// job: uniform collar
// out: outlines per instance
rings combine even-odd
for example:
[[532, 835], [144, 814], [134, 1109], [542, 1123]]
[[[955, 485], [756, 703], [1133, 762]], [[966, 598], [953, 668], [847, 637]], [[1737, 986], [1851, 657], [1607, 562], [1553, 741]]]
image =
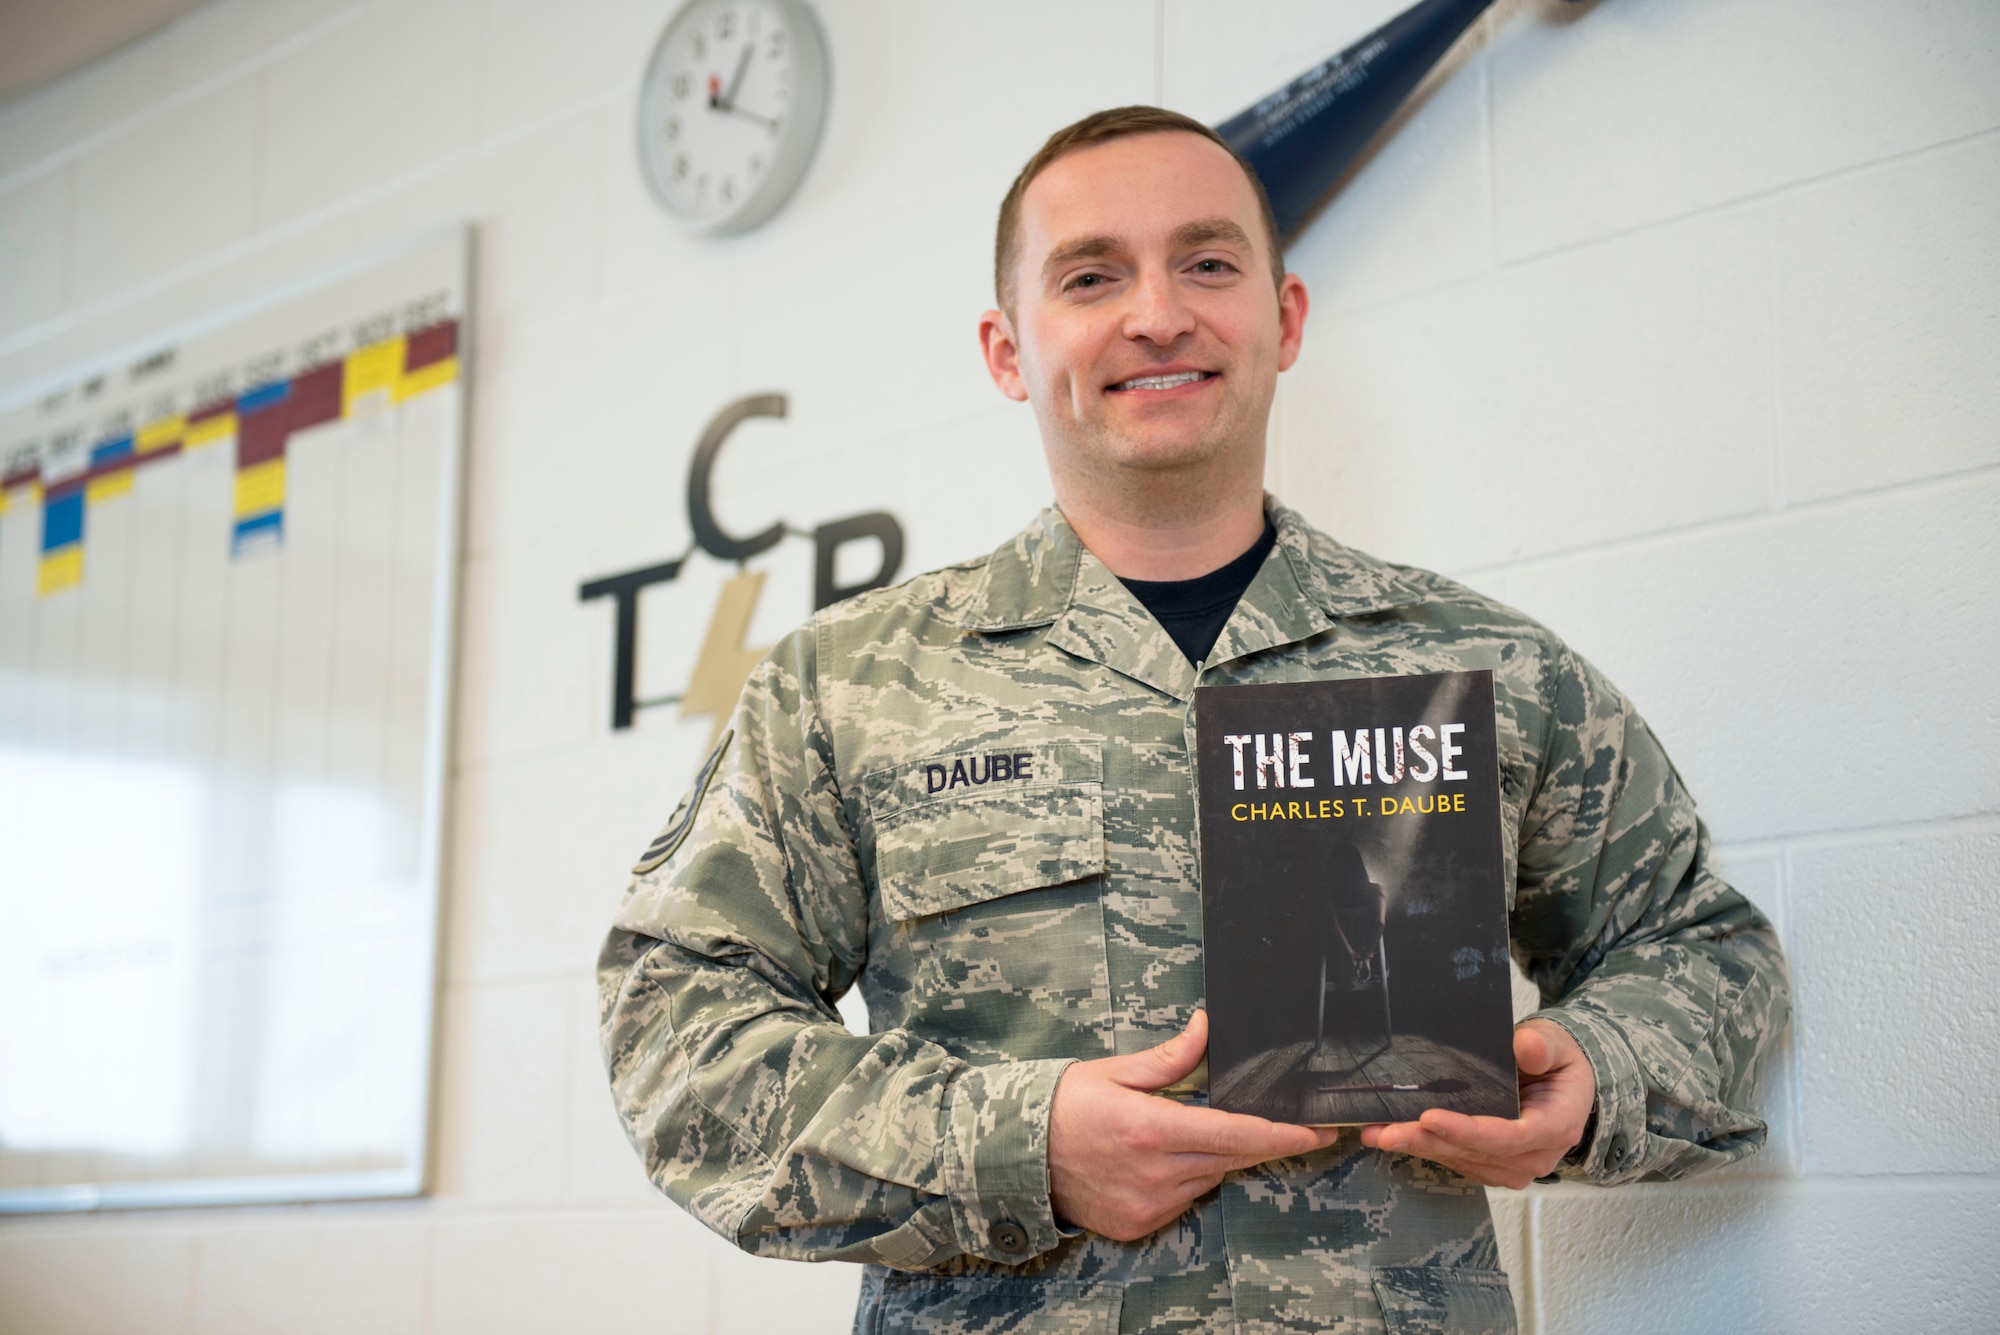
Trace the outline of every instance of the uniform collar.
[[[989, 556], [984, 573], [957, 624], [970, 631], [993, 634], [1049, 625], [1049, 642], [1183, 700], [1190, 699], [1196, 673], [1166, 633], [1107, 567], [1085, 548], [1058, 509], [1049, 506], [1024, 530]], [[1229, 621], [1208, 661], [1213, 664], [1303, 640], [1331, 628], [1336, 620], [1422, 602], [1426, 595], [1393, 567], [1332, 540], [1267, 495], [1265, 508], [1279, 531], [1276, 544]]]

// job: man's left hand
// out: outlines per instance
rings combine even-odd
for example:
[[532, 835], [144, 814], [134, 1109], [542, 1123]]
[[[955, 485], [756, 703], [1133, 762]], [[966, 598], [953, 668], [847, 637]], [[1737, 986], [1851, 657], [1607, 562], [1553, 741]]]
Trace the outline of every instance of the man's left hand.
[[1597, 1079], [1587, 1056], [1564, 1028], [1547, 1020], [1531, 1020], [1514, 1029], [1513, 1046], [1519, 1072], [1522, 1115], [1516, 1120], [1471, 1116], [1439, 1109], [1426, 1110], [1417, 1121], [1366, 1126], [1361, 1141], [1369, 1147], [1433, 1160], [1485, 1185], [1521, 1189], [1552, 1170], [1583, 1135], [1595, 1097]]

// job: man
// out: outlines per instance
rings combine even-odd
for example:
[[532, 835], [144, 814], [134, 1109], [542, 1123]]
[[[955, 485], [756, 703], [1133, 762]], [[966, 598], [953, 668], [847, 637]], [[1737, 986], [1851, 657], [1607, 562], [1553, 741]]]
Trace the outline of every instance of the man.
[[[606, 1053], [617, 1104], [656, 1184], [726, 1238], [767, 1256], [869, 1261], [857, 1330], [1511, 1330], [1512, 1310], [1481, 1183], [1516, 1188], [1552, 1171], [1600, 1183], [1685, 1174], [1752, 1153], [1765, 1132], [1746, 1104], [1758, 1060], [1786, 1022], [1788, 985], [1768, 923], [1707, 868], [1705, 834], [1657, 742], [1610, 686], [1542, 627], [1447, 580], [1348, 551], [1262, 496], [1266, 426], [1277, 375], [1297, 359], [1309, 303], [1301, 281], [1285, 273], [1259, 186], [1208, 129], [1159, 109], [1127, 107], [1061, 130], [1027, 166], [1003, 205], [995, 256], [999, 305], [979, 322], [986, 364], [1001, 392], [1033, 405], [1058, 504], [994, 554], [823, 610], [754, 671], [718, 751], [641, 865], [599, 962]], [[1513, 947], [1550, 1005], [1516, 1030], [1524, 1109], [1515, 1122], [1427, 1112], [1420, 1122], [1338, 1133], [1225, 1114], [1205, 1106], [1203, 984], [1191, 766], [1194, 685], [1483, 668], [1496, 673]], [[845, 1032], [832, 1002], [858, 982], [873, 1033]]]

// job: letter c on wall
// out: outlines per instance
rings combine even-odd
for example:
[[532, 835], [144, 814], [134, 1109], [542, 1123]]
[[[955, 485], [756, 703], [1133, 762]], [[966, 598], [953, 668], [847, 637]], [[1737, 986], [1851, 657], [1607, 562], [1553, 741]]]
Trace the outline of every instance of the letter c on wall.
[[687, 501], [691, 529], [698, 546], [719, 560], [742, 562], [776, 545], [785, 535], [785, 525], [781, 521], [748, 538], [737, 539], [724, 532], [715, 520], [710, 503], [711, 471], [724, 443], [737, 425], [751, 417], [785, 418], [788, 408], [786, 396], [779, 394], [746, 396], [727, 405], [709, 422], [699, 441], [690, 466]]

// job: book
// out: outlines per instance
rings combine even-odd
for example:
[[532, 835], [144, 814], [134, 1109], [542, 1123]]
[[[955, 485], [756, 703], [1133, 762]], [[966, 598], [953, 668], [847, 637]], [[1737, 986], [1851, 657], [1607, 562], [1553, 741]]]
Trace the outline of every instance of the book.
[[1411, 1121], [1429, 1107], [1508, 1118], [1518, 1117], [1493, 681], [1488, 670], [1196, 689], [1195, 714], [1211, 1106], [1309, 1126]]

